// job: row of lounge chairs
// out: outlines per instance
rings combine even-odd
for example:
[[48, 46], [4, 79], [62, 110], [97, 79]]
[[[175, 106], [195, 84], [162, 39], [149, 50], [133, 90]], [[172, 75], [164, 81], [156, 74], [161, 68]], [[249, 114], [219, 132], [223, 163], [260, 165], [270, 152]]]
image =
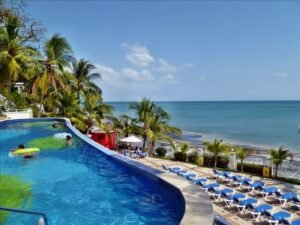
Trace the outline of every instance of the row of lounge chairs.
[[[213, 170], [213, 176], [216, 180], [216, 182], [209, 182], [209, 179], [205, 177], [200, 177], [194, 172], [190, 172], [179, 167], [171, 167], [163, 166], [164, 169], [183, 177], [188, 180], [190, 180], [193, 184], [198, 185], [211, 196], [214, 201], [225, 203], [225, 207], [236, 207], [240, 213], [245, 214], [250, 213], [256, 221], [263, 219], [273, 225], [283, 224], [286, 225], [300, 225], [300, 219], [293, 220], [293, 213], [284, 210], [276, 211], [274, 206], [258, 199], [254, 197], [247, 196], [244, 192], [248, 192], [251, 194], [261, 195], [265, 200], [272, 198], [279, 201], [279, 202], [283, 208], [287, 204], [291, 204], [291, 206], [296, 207], [299, 211], [300, 205], [300, 198], [298, 194], [293, 192], [282, 192], [278, 187], [274, 186], [266, 187], [265, 183], [261, 181], [255, 181], [250, 178], [228, 172]], [[227, 186], [223, 186], [224, 182]]]

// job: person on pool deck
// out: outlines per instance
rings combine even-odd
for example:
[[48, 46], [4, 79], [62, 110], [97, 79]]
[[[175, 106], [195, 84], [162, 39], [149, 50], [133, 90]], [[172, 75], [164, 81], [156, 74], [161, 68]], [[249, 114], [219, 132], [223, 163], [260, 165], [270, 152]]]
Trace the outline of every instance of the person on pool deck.
[[69, 135], [67, 135], [66, 138], [66, 144], [68, 145], [72, 145], [72, 137]]

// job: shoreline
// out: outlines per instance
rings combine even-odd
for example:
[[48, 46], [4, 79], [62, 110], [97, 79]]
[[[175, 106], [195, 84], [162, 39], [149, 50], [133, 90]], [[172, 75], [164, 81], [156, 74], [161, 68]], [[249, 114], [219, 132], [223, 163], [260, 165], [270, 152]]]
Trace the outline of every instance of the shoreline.
[[[268, 151], [272, 148], [277, 148], [280, 146], [270, 146], [257, 144], [247, 143], [241, 141], [224, 138], [220, 137], [220, 135], [209, 135], [204, 133], [200, 133], [196, 132], [183, 130], [182, 133], [183, 133], [182, 137], [178, 138], [175, 138], [176, 141], [183, 142], [189, 142], [191, 147], [199, 147], [203, 146], [203, 142], [208, 141], [212, 141], [216, 138], [221, 139], [223, 139], [226, 144], [230, 146], [237, 146], [253, 151], [260, 151], [260, 156], [266, 156], [268, 155]], [[294, 156], [294, 160], [300, 160], [300, 150], [290, 149], [289, 150]]]

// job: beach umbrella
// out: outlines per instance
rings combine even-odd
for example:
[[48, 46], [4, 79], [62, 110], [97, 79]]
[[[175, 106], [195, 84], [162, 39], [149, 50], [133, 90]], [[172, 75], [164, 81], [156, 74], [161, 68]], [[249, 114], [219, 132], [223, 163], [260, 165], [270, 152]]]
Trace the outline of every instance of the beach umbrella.
[[137, 137], [133, 135], [122, 139], [121, 138], [121, 142], [130, 143], [140, 143], [143, 141]]

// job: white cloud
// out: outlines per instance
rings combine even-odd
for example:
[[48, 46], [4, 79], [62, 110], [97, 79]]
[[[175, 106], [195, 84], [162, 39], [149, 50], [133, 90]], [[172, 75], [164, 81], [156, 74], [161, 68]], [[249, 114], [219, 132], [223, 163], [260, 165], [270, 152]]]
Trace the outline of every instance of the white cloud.
[[131, 68], [123, 68], [122, 71], [122, 75], [126, 77], [125, 78], [132, 80], [138, 81], [145, 80], [153, 80], [154, 78], [150, 71], [146, 70], [140, 71], [142, 72], [137, 72], [137, 71]]
[[275, 72], [271, 75], [277, 77], [287, 77], [288, 75], [288, 73], [286, 72]]
[[170, 74], [168, 74], [162, 77], [164, 80], [173, 80], [174, 79], [174, 75]]
[[118, 80], [119, 78], [119, 73], [112, 68], [110, 67], [99, 64], [95, 64], [95, 69], [94, 71], [100, 74], [101, 74], [103, 81], [114, 82]]
[[189, 68], [195, 66], [191, 63], [186, 63], [185, 62], [184, 67]]
[[157, 71], [165, 73], [173, 73], [178, 71], [180, 69], [175, 66], [170, 64], [165, 60], [161, 58], [158, 60], [159, 64], [159, 68], [158, 66]]
[[136, 66], [143, 67], [147, 67], [152, 63], [155, 61], [154, 57], [150, 55], [150, 54], [147, 48], [138, 44], [130, 45], [126, 43], [121, 44], [121, 45], [126, 52], [126, 59], [131, 63]]

